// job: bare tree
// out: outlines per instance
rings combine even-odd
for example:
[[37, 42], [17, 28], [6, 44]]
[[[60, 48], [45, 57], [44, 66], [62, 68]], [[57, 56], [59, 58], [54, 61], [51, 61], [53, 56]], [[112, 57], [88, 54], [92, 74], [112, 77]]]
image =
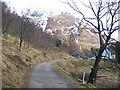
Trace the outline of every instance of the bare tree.
[[93, 68], [91, 69], [91, 73], [90, 73], [88, 82], [86, 83], [92, 83], [92, 84], [96, 82], [97, 71], [98, 71], [100, 61], [101, 61], [102, 54], [103, 52], [110, 43], [110, 39], [112, 34], [117, 31], [120, 30], [120, 25], [119, 27], [118, 22], [120, 21], [120, 17], [119, 19], [118, 16], [120, 13], [120, 1], [116, 1], [116, 0], [114, 2], [110, 2], [110, 0], [105, 1], [101, 0], [95, 1], [97, 2], [92, 2], [89, 0], [89, 5], [86, 5], [86, 4], [79, 1], [80, 3], [89, 9], [90, 9], [90, 10], [93, 14], [93, 16], [87, 17], [86, 16], [81, 10], [82, 9], [78, 7], [78, 3], [77, 3], [73, 0], [68, 1], [64, 2], [70, 6], [70, 7], [80, 14], [85, 22], [89, 25], [95, 28], [95, 31], [93, 31], [99, 35], [100, 46], [97, 55], [96, 53], [96, 58]]
[[15, 12], [11, 13], [11, 8], [9, 7], [8, 6], [5, 2], [2, 2], [2, 20], [3, 18], [2, 22], [3, 30], [2, 28], [2, 32], [4, 35], [7, 31], [10, 24], [15, 20], [16, 16]]
[[28, 9], [27, 12], [23, 13], [22, 17], [20, 19], [20, 23], [19, 21], [20, 25], [20, 40], [19, 51], [21, 51], [22, 44], [23, 40], [23, 38], [26, 39], [23, 37], [26, 37], [25, 34], [26, 33], [30, 32], [28, 31], [27, 31], [30, 26], [32, 25], [30, 21], [30, 17], [29, 19], [28, 15], [30, 12]]

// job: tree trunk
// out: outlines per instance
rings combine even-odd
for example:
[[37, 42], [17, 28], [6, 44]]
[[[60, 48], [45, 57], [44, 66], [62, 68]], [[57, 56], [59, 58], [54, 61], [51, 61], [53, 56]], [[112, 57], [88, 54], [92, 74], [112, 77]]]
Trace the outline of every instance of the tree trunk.
[[119, 63], [120, 65], [120, 49], [119, 45], [120, 47], [120, 42], [116, 42], [115, 47], [115, 52], [117, 63]]
[[22, 43], [23, 39], [21, 38], [23, 38], [22, 33], [22, 32], [21, 30], [20, 39], [19, 50], [20, 51], [21, 51]]
[[89, 83], [94, 84], [96, 81], [97, 73], [99, 66], [99, 65], [101, 58], [102, 54], [106, 47], [104, 44], [103, 46], [101, 46], [97, 56], [96, 57], [96, 58], [93, 68], [91, 69], [91, 73], [90, 73], [88, 82], [86, 83]]

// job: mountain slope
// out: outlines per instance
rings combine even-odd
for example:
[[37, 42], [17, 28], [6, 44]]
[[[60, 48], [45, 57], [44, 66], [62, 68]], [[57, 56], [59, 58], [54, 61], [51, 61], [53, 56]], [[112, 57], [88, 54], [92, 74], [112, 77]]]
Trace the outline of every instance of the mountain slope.
[[[79, 24], [79, 19], [78, 19], [71, 15], [67, 14], [63, 14], [59, 15], [48, 17], [47, 26], [46, 24], [46, 29], [45, 31], [51, 35], [55, 36], [56, 37], [60, 40], [61, 40], [62, 43], [64, 43], [69, 46], [73, 48], [72, 52], [73, 50], [77, 50], [79, 51], [85, 55], [85, 51], [90, 51], [92, 47], [94, 48], [98, 48], [99, 46], [99, 39], [98, 35], [90, 31], [92, 30], [88, 29], [87, 29], [83, 26]], [[70, 46], [72, 42], [72, 44], [74, 45]]]
[[29, 48], [26, 46], [24, 47], [23, 45], [22, 51], [19, 51], [19, 38], [15, 37], [16, 36], [7, 35], [7, 38], [3, 37], [2, 39], [3, 43], [2, 46], [3, 44], [2, 49], [3, 47], [2, 54], [2, 87], [5, 88], [19, 88], [26, 87], [27, 84], [29, 79], [29, 75], [36, 64], [52, 60], [63, 59], [69, 57], [69, 55], [68, 54], [64, 52], [59, 49], [55, 48], [51, 48], [45, 49], [37, 48], [37, 49], [30, 47]]
[[50, 29], [55, 30], [53, 29], [59, 30], [65, 27], [71, 26], [75, 24], [73, 23], [77, 21], [74, 16], [70, 15], [66, 15], [62, 14], [60, 15], [59, 15], [48, 17], [48, 23], [46, 27], [46, 29]]

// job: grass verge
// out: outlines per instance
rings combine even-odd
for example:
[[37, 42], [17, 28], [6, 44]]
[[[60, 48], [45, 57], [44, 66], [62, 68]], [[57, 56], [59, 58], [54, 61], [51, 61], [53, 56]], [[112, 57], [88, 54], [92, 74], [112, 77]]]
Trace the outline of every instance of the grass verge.
[[[96, 84], [92, 85], [93, 84], [86, 84], [87, 80], [88, 80], [91, 69], [94, 63], [94, 61], [88, 60], [80, 60], [73, 58], [69, 58], [68, 60], [55, 63], [53, 66], [53, 69], [60, 74], [69, 82], [75, 87], [78, 88], [102, 88], [100, 87], [105, 88], [114, 88], [118, 87], [118, 70], [114, 70], [110, 68], [109, 69], [105, 68], [104, 62], [102, 61], [101, 60], [100, 67], [100, 68], [98, 72]], [[85, 71], [85, 84], [83, 84], [83, 74]]]

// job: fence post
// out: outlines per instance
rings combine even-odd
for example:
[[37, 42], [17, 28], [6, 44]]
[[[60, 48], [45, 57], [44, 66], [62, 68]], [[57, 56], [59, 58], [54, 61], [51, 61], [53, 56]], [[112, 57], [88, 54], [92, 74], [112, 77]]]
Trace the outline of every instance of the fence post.
[[85, 72], [83, 72], [83, 84], [85, 84]]

